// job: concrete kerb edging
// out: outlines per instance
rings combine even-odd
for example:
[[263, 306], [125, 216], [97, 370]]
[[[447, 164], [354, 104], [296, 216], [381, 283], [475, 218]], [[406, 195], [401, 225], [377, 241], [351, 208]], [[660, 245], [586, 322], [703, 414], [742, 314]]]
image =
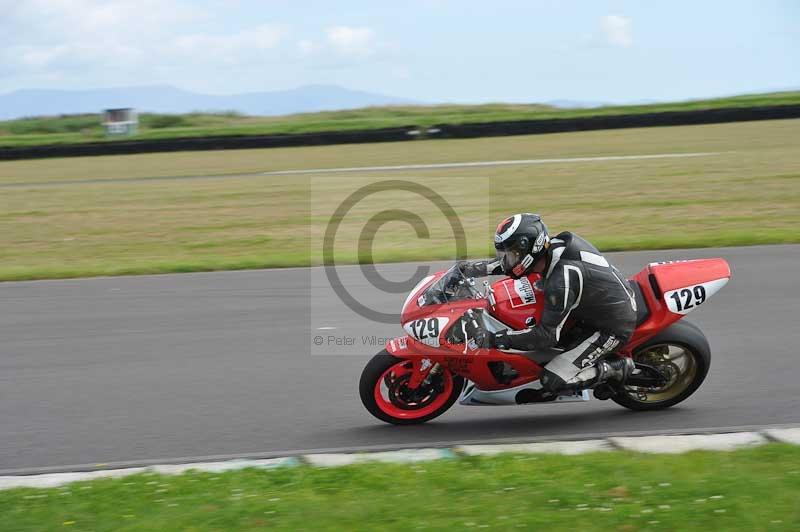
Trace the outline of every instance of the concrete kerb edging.
[[730, 451], [758, 446], [771, 442], [777, 442], [800, 445], [800, 427], [786, 428], [767, 428], [755, 431], [645, 436], [621, 436], [595, 439], [522, 443], [477, 444], [459, 445], [448, 448], [419, 448], [374, 452], [305, 454], [300, 456], [257, 459], [240, 459], [210, 462], [171, 464], [77, 472], [68, 472], [28, 475], [0, 476], [0, 490], [15, 488], [49, 488], [62, 486], [70, 483], [105, 478], [116, 478], [143, 473], [170, 475], [191, 471], [215, 473], [251, 468], [267, 470], [304, 464], [316, 467], [336, 467], [369, 462], [396, 463], [414, 463], [463, 456], [492, 456], [504, 453], [522, 453], [574, 455], [599, 452], [628, 451], [644, 453], [662, 453], [675, 454], [693, 451]]

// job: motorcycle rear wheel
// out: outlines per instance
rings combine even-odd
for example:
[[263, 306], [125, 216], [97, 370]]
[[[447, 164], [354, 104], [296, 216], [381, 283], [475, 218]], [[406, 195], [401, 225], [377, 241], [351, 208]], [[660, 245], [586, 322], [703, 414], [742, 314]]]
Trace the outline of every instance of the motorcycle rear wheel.
[[359, 391], [362, 402], [367, 410], [375, 417], [390, 424], [403, 425], [420, 424], [435, 418], [449, 409], [458, 398], [463, 387], [463, 378], [443, 369], [434, 382], [424, 390], [410, 390], [404, 385], [410, 377], [413, 366], [411, 362], [392, 356], [385, 350], [373, 356], [365, 367], [360, 378]]
[[673, 406], [685, 400], [697, 390], [704, 380], [710, 368], [710, 349], [707, 339], [699, 328], [689, 322], [683, 320], [675, 323], [640, 346], [633, 353], [634, 361], [658, 367], [671, 377], [666, 385], [655, 389], [645, 389], [632, 386], [626, 386], [612, 397], [613, 402], [630, 409], [640, 411], [659, 410]]

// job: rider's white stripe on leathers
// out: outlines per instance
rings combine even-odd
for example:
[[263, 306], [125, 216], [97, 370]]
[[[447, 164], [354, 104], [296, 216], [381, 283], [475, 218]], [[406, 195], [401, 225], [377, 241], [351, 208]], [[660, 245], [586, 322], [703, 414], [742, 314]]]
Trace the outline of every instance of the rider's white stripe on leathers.
[[557, 375], [562, 379], [566, 381], [574, 377], [583, 369], [576, 367], [573, 363], [579, 356], [588, 350], [596, 347], [592, 344], [600, 338], [600, 332], [596, 332], [573, 349], [565, 352], [555, 358], [548, 363], [546, 367], [547, 370]]
[[619, 341], [614, 336], [595, 332], [576, 347], [559, 355], [546, 365], [546, 370], [555, 374], [569, 384], [573, 384], [583, 381], [587, 381], [597, 376], [597, 371], [594, 365], [601, 358], [611, 352], [619, 345]]
[[564, 251], [565, 251], [566, 247], [563, 246], [555, 248], [552, 252], [551, 263], [546, 275], [546, 277], [549, 277], [554, 269]]
[[610, 267], [610, 265], [606, 259], [602, 256], [591, 252], [585, 251], [580, 251], [579, 253], [582, 261], [590, 263], [596, 265], [606, 267]]
[[[556, 328], [555, 333], [556, 342], [560, 340], [561, 331], [569, 316], [572, 311], [579, 306], [583, 290], [583, 275], [579, 268], [569, 265], [565, 265], [564, 268], [565, 288], [564, 293], [564, 309], [566, 313], [561, 321]], [[577, 273], [577, 296], [574, 304], [567, 309], [567, 305], [569, 300], [570, 284], [570, 271]]]
[[629, 288], [622, 280], [619, 276], [615, 268], [612, 272], [614, 276], [620, 284], [625, 291], [629, 298], [632, 309], [635, 313], [637, 310], [637, 304], [635, 298], [635, 294]]

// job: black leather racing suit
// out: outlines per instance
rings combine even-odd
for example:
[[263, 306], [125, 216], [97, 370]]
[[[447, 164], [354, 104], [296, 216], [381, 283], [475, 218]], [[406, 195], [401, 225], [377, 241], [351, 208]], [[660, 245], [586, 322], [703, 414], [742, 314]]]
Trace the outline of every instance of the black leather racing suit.
[[[590, 382], [598, 375], [593, 366], [600, 359], [627, 341], [636, 326], [636, 305], [634, 293], [627, 281], [600, 253], [594, 246], [579, 236], [569, 232], [562, 232], [550, 240], [548, 264], [543, 274], [545, 305], [539, 324], [529, 329], [501, 331], [495, 335], [495, 344], [498, 348], [525, 351], [547, 350], [562, 342], [562, 332], [568, 320], [574, 320], [581, 329], [592, 333], [570, 342], [571, 348], [553, 359], [546, 365], [542, 383], [550, 389]], [[499, 264], [486, 261], [471, 264], [467, 272], [475, 275], [500, 274]]]

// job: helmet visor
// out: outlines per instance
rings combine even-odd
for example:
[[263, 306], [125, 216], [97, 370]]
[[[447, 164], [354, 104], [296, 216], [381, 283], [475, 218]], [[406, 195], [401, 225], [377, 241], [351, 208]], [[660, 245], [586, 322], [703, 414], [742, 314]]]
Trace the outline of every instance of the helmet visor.
[[496, 249], [496, 259], [500, 262], [503, 272], [508, 275], [512, 272], [513, 268], [519, 264], [521, 260], [521, 254], [515, 249]]

